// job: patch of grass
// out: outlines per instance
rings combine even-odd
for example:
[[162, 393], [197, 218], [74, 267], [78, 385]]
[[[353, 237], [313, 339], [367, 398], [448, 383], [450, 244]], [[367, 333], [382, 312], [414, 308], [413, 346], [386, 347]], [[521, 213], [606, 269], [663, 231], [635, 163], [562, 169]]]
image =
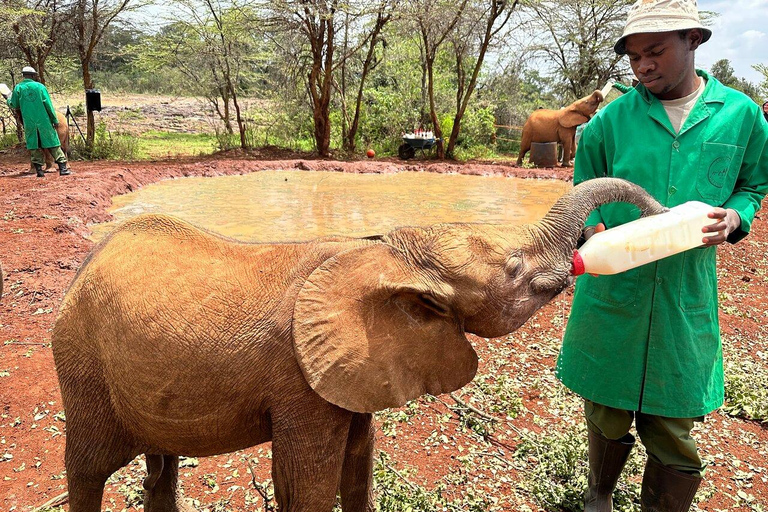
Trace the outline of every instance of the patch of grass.
[[9, 133], [11, 132], [0, 135], [0, 150], [5, 150], [15, 146], [19, 143], [18, 139], [15, 133]]
[[108, 131], [105, 122], [100, 122], [96, 128], [93, 147], [89, 149], [80, 138], [75, 138], [72, 145], [71, 152], [74, 159], [105, 160], [131, 160], [135, 159], [137, 152], [137, 142], [136, 137], [118, 132], [113, 133]]
[[216, 149], [217, 140], [215, 135], [211, 134], [181, 133], [154, 131], [148, 131], [141, 134], [137, 139], [137, 146], [136, 158], [141, 159], [150, 159], [177, 156], [196, 156], [210, 154]]
[[[582, 511], [584, 506], [584, 496], [587, 486], [588, 471], [587, 454], [587, 434], [585, 426], [582, 422], [564, 432], [550, 432], [544, 437], [537, 437], [532, 434], [525, 435], [515, 453], [517, 459], [525, 462], [528, 469], [522, 487], [530, 492], [536, 501], [547, 511]], [[632, 512], [638, 510], [639, 504], [640, 487], [639, 483], [628, 478], [641, 473], [643, 463], [636, 447], [623, 472], [613, 498], [615, 512]]]
[[383, 512], [432, 512], [436, 510], [462, 511], [469, 512], [486, 512], [492, 504], [486, 494], [479, 492], [471, 486], [465, 487], [460, 498], [450, 501], [443, 495], [446, 487], [445, 482], [439, 482], [433, 490], [429, 490], [411, 481], [415, 471], [407, 468], [399, 469], [395, 467], [390, 458], [385, 452], [380, 451], [374, 469], [374, 486], [378, 501], [378, 511]]

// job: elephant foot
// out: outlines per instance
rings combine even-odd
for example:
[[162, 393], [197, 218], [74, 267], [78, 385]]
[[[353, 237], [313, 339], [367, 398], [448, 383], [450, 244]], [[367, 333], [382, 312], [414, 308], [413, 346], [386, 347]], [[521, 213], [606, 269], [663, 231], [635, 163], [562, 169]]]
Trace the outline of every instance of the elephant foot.
[[149, 492], [145, 494], [144, 505], [145, 512], [198, 512], [194, 506], [192, 498], [184, 498], [181, 493], [174, 496], [160, 495], [156, 494], [153, 496]]

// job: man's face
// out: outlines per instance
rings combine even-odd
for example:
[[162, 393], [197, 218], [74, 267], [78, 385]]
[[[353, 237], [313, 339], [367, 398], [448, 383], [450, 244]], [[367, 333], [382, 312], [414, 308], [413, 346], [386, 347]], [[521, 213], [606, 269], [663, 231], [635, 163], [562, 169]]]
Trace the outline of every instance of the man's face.
[[768, 102], [767, 102], [763, 104], [763, 111], [766, 113], [768, 113]]
[[625, 44], [631, 67], [638, 80], [643, 83], [650, 92], [659, 98], [665, 100], [679, 98], [691, 93], [689, 81], [696, 75], [693, 65], [694, 51], [701, 42], [701, 31], [693, 28], [684, 39], [676, 32], [634, 34], [627, 37]]

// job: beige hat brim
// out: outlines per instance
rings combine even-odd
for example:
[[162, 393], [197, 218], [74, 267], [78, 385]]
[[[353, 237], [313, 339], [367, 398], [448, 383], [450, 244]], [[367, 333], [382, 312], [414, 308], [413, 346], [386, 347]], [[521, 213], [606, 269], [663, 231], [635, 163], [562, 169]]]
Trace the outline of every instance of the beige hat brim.
[[614, 44], [614, 50], [617, 54], [622, 55], [626, 54], [625, 44], [627, 36], [640, 33], [653, 33], [676, 32], [682, 30], [687, 30], [697, 28], [701, 30], [703, 35], [702, 43], [708, 42], [713, 32], [699, 23], [688, 18], [682, 18], [676, 22], [668, 16], [664, 16], [663, 19], [655, 19], [651, 17], [636, 22], [623, 33], [621, 38]]

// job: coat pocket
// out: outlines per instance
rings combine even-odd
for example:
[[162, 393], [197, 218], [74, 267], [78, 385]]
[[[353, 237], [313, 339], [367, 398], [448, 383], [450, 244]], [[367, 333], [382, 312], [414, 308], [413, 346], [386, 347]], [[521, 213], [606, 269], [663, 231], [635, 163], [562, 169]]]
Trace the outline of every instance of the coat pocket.
[[696, 189], [702, 198], [719, 206], [725, 202], [732, 193], [734, 185], [740, 169], [745, 150], [742, 146], [710, 142], [704, 142], [702, 148], [697, 176]]
[[683, 253], [679, 300], [680, 308], [685, 311], [695, 311], [709, 308], [716, 299], [715, 295], [717, 290], [715, 271], [715, 248], [711, 247], [690, 249]]
[[584, 280], [583, 284], [586, 294], [600, 301], [616, 306], [626, 306], [635, 301], [638, 287], [640, 272], [640, 267], [613, 275], [605, 275], [596, 277], [586, 274], [579, 278]]

